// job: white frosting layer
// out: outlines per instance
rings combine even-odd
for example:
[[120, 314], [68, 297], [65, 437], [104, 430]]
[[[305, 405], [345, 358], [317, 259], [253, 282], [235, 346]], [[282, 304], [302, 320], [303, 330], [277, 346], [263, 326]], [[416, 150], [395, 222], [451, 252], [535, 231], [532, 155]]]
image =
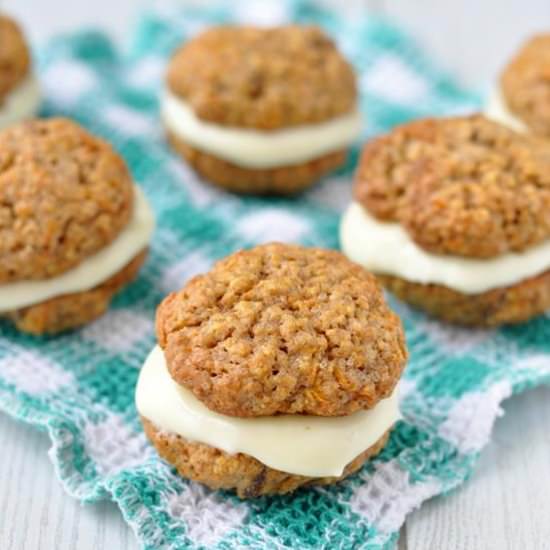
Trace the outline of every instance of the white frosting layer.
[[478, 294], [495, 288], [510, 286], [530, 277], [538, 275], [550, 268], [550, 241], [530, 248], [522, 253], [507, 253], [495, 258], [483, 259], [473, 259], [449, 255], [440, 255], [429, 253], [418, 246], [398, 223], [382, 222], [372, 217], [360, 204], [353, 202], [344, 215], [341, 223], [340, 236], [342, 250], [351, 260], [376, 273], [392, 275], [414, 282], [426, 284], [431, 283], [443, 285], [465, 294]]
[[162, 349], [157, 345], [147, 358], [141, 371], [136, 390], [136, 405], [139, 413], [164, 431], [177, 434], [189, 440], [203, 443], [232, 454], [244, 453], [253, 457], [269, 467], [293, 474], [315, 477], [340, 476], [347, 464], [375, 443], [400, 417], [396, 390], [391, 397], [380, 402], [373, 409], [339, 417], [325, 417], [294, 415], [248, 418], [231, 417], [211, 411], [188, 390], [178, 385], [169, 374]]
[[483, 114], [488, 118], [512, 129], [519, 132], [524, 132], [528, 131], [526, 124], [511, 112], [508, 107], [501, 91], [500, 88], [496, 88], [489, 98]]
[[322, 123], [306, 125], [271, 131], [263, 131], [219, 125], [204, 121], [198, 118], [186, 102], [166, 89], [161, 100], [161, 114], [166, 127], [178, 137], [198, 149], [240, 166], [256, 169], [295, 165], [317, 158], [328, 153], [347, 148], [360, 135], [362, 124], [361, 114], [358, 109], [346, 115], [338, 117]]
[[154, 227], [154, 217], [149, 205], [143, 193], [138, 186], [134, 186], [135, 190], [134, 211], [132, 218], [110, 245], [83, 261], [74, 268], [56, 277], [44, 280], [19, 281], [0, 285], [0, 313], [36, 304], [55, 297], [77, 292], [81, 292], [91, 289], [107, 280], [123, 268], [140, 252], [148, 246]]
[[38, 82], [33, 75], [29, 76], [4, 98], [4, 101], [0, 103], [0, 129], [22, 120], [33, 117], [38, 111], [40, 104], [40, 88]]

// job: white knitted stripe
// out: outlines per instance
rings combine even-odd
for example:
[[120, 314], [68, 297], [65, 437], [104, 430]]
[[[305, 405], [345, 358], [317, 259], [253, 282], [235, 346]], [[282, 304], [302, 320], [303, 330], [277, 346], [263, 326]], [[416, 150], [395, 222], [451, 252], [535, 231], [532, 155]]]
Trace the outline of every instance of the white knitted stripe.
[[98, 473], [105, 476], [111, 476], [125, 469], [140, 465], [150, 457], [155, 455], [153, 448], [149, 445], [143, 432], [137, 432], [129, 427], [118, 414], [109, 413], [105, 409], [106, 419], [96, 424], [88, 421], [83, 430], [84, 444], [87, 455], [94, 461]]
[[401, 468], [396, 459], [377, 465], [374, 473], [361, 475], [363, 483], [355, 488], [349, 504], [352, 511], [363, 517], [371, 525], [375, 525], [378, 530], [383, 533], [390, 533], [398, 530], [403, 523], [407, 514], [418, 507], [427, 499], [441, 492], [442, 488], [441, 482], [435, 478], [430, 478], [420, 483], [412, 483], [409, 472]]
[[120, 310], [112, 310], [82, 329], [80, 335], [84, 340], [93, 342], [100, 347], [105, 348], [111, 351], [122, 352], [127, 352], [131, 351], [145, 338], [153, 332], [154, 328], [154, 320], [149, 316], [132, 309], [122, 309]]
[[439, 428], [439, 435], [453, 445], [463, 454], [476, 452], [482, 449], [489, 441], [491, 430], [496, 419], [504, 413], [500, 406], [501, 402], [512, 394], [512, 387], [509, 381], [502, 381], [490, 386], [488, 390], [483, 392], [469, 392], [456, 401], [449, 411], [446, 419]]
[[233, 530], [241, 526], [248, 513], [248, 506], [244, 503], [228, 500], [217, 492], [208, 489], [201, 484], [189, 482], [181, 494], [172, 494], [167, 496], [167, 510], [171, 516], [185, 522], [188, 536], [198, 545], [212, 547], [229, 534]]
[[58, 391], [60, 388], [74, 384], [72, 373], [63, 369], [37, 352], [26, 350], [18, 346], [13, 346], [12, 354], [0, 359], [0, 379], [16, 386], [18, 390], [36, 396], [41, 396]]

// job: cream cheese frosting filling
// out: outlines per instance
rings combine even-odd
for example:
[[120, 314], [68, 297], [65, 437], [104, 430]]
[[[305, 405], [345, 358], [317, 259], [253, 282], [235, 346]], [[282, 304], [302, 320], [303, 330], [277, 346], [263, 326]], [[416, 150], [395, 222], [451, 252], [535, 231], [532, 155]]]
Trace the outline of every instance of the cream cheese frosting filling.
[[347, 114], [321, 123], [297, 126], [273, 131], [264, 131], [219, 125], [204, 121], [197, 117], [188, 103], [168, 90], [165, 90], [161, 100], [161, 114], [165, 125], [174, 135], [194, 147], [237, 165], [248, 168], [260, 169], [294, 165], [309, 161], [329, 153], [345, 149], [360, 135], [362, 124], [361, 114], [357, 108]]
[[33, 117], [37, 113], [40, 103], [40, 88], [37, 80], [33, 75], [29, 75], [0, 101], [0, 129], [22, 120]]
[[507, 127], [518, 132], [528, 132], [528, 127], [524, 122], [511, 112], [507, 105], [501, 90], [497, 87], [490, 96], [483, 113], [486, 117]]
[[10, 311], [42, 302], [52, 298], [73, 293], [87, 291], [104, 282], [114, 275], [130, 262], [138, 253], [145, 249], [149, 242], [154, 228], [154, 217], [151, 209], [143, 193], [138, 186], [134, 184], [134, 211], [132, 217], [116, 238], [108, 246], [84, 260], [74, 268], [58, 276], [49, 279], [20, 281], [0, 284], [0, 313]]
[[532, 247], [521, 253], [507, 253], [494, 258], [477, 259], [448, 255], [438, 255], [427, 252], [416, 244], [400, 224], [383, 222], [373, 217], [358, 202], [353, 202], [343, 216], [340, 228], [340, 238], [342, 250], [351, 260], [376, 273], [396, 276], [411, 282], [426, 284], [440, 284], [465, 294], [478, 294], [492, 289], [513, 285], [527, 278], [538, 275], [550, 268], [550, 240]]
[[165, 432], [177, 434], [189, 440], [209, 445], [231, 454], [243, 453], [253, 457], [269, 467], [288, 473], [313, 477], [341, 476], [347, 464], [378, 441], [384, 434], [400, 418], [397, 391], [371, 409], [360, 411], [348, 416], [324, 417], [301, 415], [284, 415], [269, 417], [244, 418], [227, 416], [211, 411], [188, 390], [175, 382], [170, 376], [162, 349], [157, 345], [151, 352], [143, 365], [136, 388], [136, 405], [139, 413]]

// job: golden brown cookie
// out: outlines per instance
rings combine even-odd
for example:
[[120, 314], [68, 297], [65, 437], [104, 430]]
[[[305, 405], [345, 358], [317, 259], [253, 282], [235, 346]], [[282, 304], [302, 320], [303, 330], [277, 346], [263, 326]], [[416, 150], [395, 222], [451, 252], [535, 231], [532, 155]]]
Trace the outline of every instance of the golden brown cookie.
[[[548, 242], [550, 233], [550, 142], [516, 132], [480, 116], [422, 120], [403, 125], [366, 145], [356, 173], [354, 197], [373, 216], [381, 221], [401, 224], [413, 241], [424, 251], [450, 257], [463, 257], [484, 261], [507, 254], [527, 251], [533, 246]], [[422, 284], [380, 271], [379, 277], [383, 285], [403, 300], [447, 321], [468, 325], [491, 326], [524, 321], [550, 308], [550, 271], [522, 280], [510, 286], [496, 288], [477, 294], [467, 294], [439, 284]]]
[[295, 490], [300, 487], [311, 485], [323, 485], [335, 483], [357, 471], [367, 460], [379, 453], [386, 443], [390, 432], [385, 433], [377, 442], [349, 463], [341, 477], [315, 478], [291, 474], [270, 468], [252, 457], [241, 453], [232, 455], [210, 446], [200, 443], [188, 441], [179, 435], [163, 432], [147, 419], [142, 418], [145, 432], [157, 450], [160, 456], [176, 467], [181, 476], [203, 483], [213, 489], [233, 489], [240, 498], [251, 498], [271, 494], [284, 494]]
[[[28, 282], [45, 283], [69, 272], [111, 245], [134, 216], [134, 183], [123, 160], [108, 143], [92, 135], [77, 124], [67, 119], [47, 119], [13, 125], [0, 133], [0, 286]], [[54, 333], [81, 325], [96, 318], [105, 311], [115, 293], [135, 277], [146, 256], [146, 243], [138, 254], [128, 258], [127, 265], [89, 290], [61, 295], [11, 311], [0, 310], [0, 316], [10, 318], [20, 330], [36, 334]]]
[[38, 304], [0, 315], [10, 319], [19, 330], [36, 335], [57, 333], [89, 323], [103, 314], [107, 309], [114, 295], [122, 288], [135, 279], [147, 255], [147, 250], [140, 253], [127, 265], [121, 270], [103, 283], [90, 290], [57, 297]]
[[[171, 59], [166, 78], [167, 88], [172, 96], [184, 102], [198, 120], [220, 130], [258, 130], [267, 138], [281, 130], [323, 123], [356, 112], [357, 92], [353, 69], [338, 51], [332, 40], [316, 27], [291, 25], [272, 28], [226, 26], [212, 28], [182, 46]], [[344, 163], [348, 142], [291, 162], [279, 161], [274, 164], [247, 165], [245, 161], [233, 162], [235, 158], [201, 148], [181, 130], [163, 110], [163, 119], [171, 145], [202, 176], [220, 186], [234, 192], [260, 194], [289, 194], [301, 191], [325, 174]]]
[[407, 355], [402, 327], [399, 319], [388, 307], [374, 277], [338, 252], [276, 243], [236, 253], [219, 262], [206, 274], [195, 277], [180, 291], [169, 295], [157, 309], [157, 335], [173, 379], [188, 389], [211, 410], [230, 416], [269, 416], [283, 413], [328, 416], [348, 415], [361, 409], [369, 408], [392, 393], [406, 361]]
[[23, 35], [18, 25], [10, 18], [4, 15], [0, 14], [0, 106], [6, 95], [10, 93], [28, 75], [30, 68], [30, 53]]
[[480, 258], [490, 258], [509, 252], [519, 252], [548, 239], [550, 232], [550, 143], [518, 133], [483, 117], [477, 116], [421, 120], [398, 127], [388, 134], [367, 144], [362, 155], [355, 178], [355, 199], [380, 220], [397, 221], [404, 226], [413, 240], [424, 249], [430, 252]]
[[24, 280], [40, 280], [56, 276], [70, 269], [112, 242], [129, 220], [133, 210], [133, 185], [131, 176], [123, 160], [108, 143], [92, 135], [75, 123], [66, 119], [50, 119], [27, 122], [13, 126], [0, 133], [0, 284]]
[[186, 100], [200, 119], [222, 125], [265, 130], [281, 129], [289, 126], [321, 122], [346, 113], [354, 108], [357, 98], [354, 71], [337, 50], [333, 42], [317, 27], [291, 25], [271, 28], [237, 27], [228, 26], [212, 28], [182, 46], [174, 55], [168, 68], [167, 85], [172, 92]]
[[236, 193], [272, 194], [283, 195], [294, 194], [304, 190], [324, 175], [344, 164], [347, 155], [345, 151], [337, 151], [300, 165], [291, 166], [268, 169], [253, 169], [241, 167], [219, 158], [213, 155], [194, 148], [168, 131], [168, 138], [173, 148], [184, 157], [195, 170], [209, 180], [220, 187]]
[[536, 35], [526, 42], [505, 68], [501, 75], [500, 82], [501, 88], [506, 105], [511, 112], [525, 123], [532, 132], [545, 137], [550, 137], [550, 33]]
[[[188, 414], [192, 415], [192, 426], [201, 425], [202, 415], [211, 418], [202, 408], [179, 408], [178, 394], [168, 390], [170, 384], [189, 390], [211, 411], [227, 417], [222, 419], [214, 415], [215, 422], [224, 421], [230, 429], [232, 443], [252, 437], [249, 428], [267, 416], [294, 415], [299, 427], [320, 432], [311, 432], [312, 437], [322, 438], [325, 424], [336, 419], [324, 418], [301, 425], [302, 415], [334, 417], [350, 415], [357, 411], [375, 407], [379, 401], [393, 393], [407, 358], [403, 330], [399, 319], [387, 306], [375, 278], [336, 251], [273, 243], [233, 254], [216, 264], [208, 273], [194, 277], [179, 291], [169, 295], [157, 309], [157, 334], [159, 346], [146, 362], [137, 386], [136, 401], [146, 433], [160, 455], [176, 468], [181, 475], [215, 489], [234, 489], [241, 498], [287, 493], [306, 485], [335, 483], [356, 471], [370, 458], [381, 450], [397, 417], [395, 395], [389, 404], [394, 412], [384, 409], [350, 420], [352, 427], [375, 418], [370, 414], [378, 414], [383, 426], [374, 425], [369, 439], [343, 461], [343, 474], [335, 477], [315, 476], [298, 475], [296, 465], [285, 471], [270, 467], [250, 454], [225, 452], [211, 441], [187, 436]], [[283, 435], [289, 419], [284, 418], [281, 425], [267, 420], [270, 429], [282, 428], [280, 444], [293, 446]], [[166, 420], [166, 414], [181, 414], [179, 428]], [[234, 422], [239, 417], [249, 417], [245, 422]]]
[[504, 324], [519, 323], [530, 319], [550, 309], [550, 270], [540, 275], [522, 281], [510, 287], [497, 288], [479, 294], [469, 295], [461, 293], [442, 285], [414, 283], [401, 278], [382, 274], [378, 276], [384, 286], [402, 300], [448, 322], [466, 325], [492, 327]]

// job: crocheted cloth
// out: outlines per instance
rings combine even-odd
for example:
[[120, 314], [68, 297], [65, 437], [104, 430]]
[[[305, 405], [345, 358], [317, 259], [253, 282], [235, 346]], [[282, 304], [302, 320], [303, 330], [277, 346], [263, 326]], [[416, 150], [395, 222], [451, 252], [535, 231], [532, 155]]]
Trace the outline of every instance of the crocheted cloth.
[[8, 324], [0, 324], [0, 407], [13, 416], [48, 431], [52, 441], [51, 458], [65, 490], [82, 501], [113, 499], [145, 548], [353, 548], [379, 549], [393, 546], [406, 514], [430, 497], [458, 486], [470, 473], [481, 448], [487, 443], [502, 400], [528, 387], [550, 381], [550, 316], [543, 316], [521, 326], [490, 330], [467, 330], [438, 323], [393, 302], [404, 320], [411, 357], [402, 385], [402, 421], [396, 426], [384, 451], [357, 474], [333, 487], [305, 489], [289, 496], [242, 501], [228, 493], [214, 492], [180, 478], [159, 458], [144, 437], [134, 406], [134, 389], [142, 361], [154, 343], [153, 310], [166, 293], [181, 286], [192, 275], [208, 269], [213, 261], [237, 249], [274, 239], [337, 248], [339, 213], [350, 201], [351, 175], [357, 152], [345, 168], [297, 199], [239, 198], [204, 184], [164, 145], [156, 100], [168, 52], [182, 39], [209, 24], [255, 17], [315, 22], [325, 27], [357, 67], [369, 134], [386, 130], [396, 123], [427, 114], [463, 111], [476, 105], [476, 97], [459, 89], [452, 81], [436, 69], [409, 38], [385, 22], [368, 18], [348, 20], [303, 1], [290, 3], [276, 2], [269, 11], [264, 2], [225, 3], [226, 8], [211, 8], [178, 13], [149, 14], [142, 20], [130, 55], [120, 56], [102, 34], [82, 33], [58, 39], [44, 51], [38, 66], [47, 97], [43, 113], [73, 116], [92, 131], [108, 138], [125, 157], [157, 213], [158, 225], [147, 264], [136, 281], [116, 299], [109, 313], [85, 329], [53, 338], [32, 338], [16, 333]]

